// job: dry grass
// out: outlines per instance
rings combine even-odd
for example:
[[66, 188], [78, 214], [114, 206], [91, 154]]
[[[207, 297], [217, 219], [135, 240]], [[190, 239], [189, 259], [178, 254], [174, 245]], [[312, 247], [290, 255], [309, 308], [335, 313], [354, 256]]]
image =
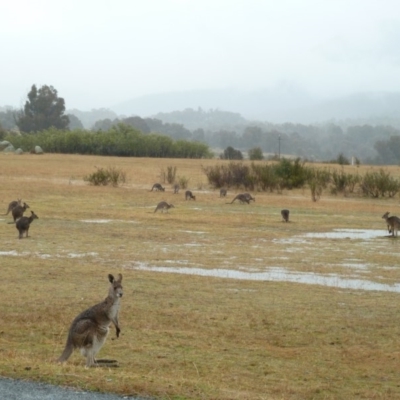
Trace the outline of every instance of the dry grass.
[[[233, 191], [224, 199], [219, 199], [219, 191], [209, 189], [200, 165], [211, 165], [222, 161], [113, 158], [54, 155], [0, 155], [1, 203], [4, 211], [11, 200], [21, 196], [40, 217], [32, 225], [29, 239], [17, 240], [18, 233], [9, 216], [0, 221], [1, 246], [0, 255], [3, 283], [0, 295], [0, 375], [37, 380], [101, 391], [154, 396], [169, 399], [340, 399], [348, 398], [387, 399], [400, 398], [399, 332], [398, 293], [364, 290], [363, 284], [353, 289], [296, 283], [231, 279], [203, 276], [153, 272], [139, 267], [178, 267], [263, 272], [272, 267], [298, 272], [393, 285], [400, 280], [398, 265], [400, 241], [385, 237], [385, 224], [381, 217], [385, 211], [399, 213], [398, 199], [377, 200], [323, 196], [319, 202], [313, 204], [308, 190], [275, 194], [255, 193], [256, 201], [250, 205], [224, 204], [233, 198]], [[62, 352], [70, 322], [77, 313], [103, 299], [108, 291], [107, 273], [123, 273], [124, 294], [120, 319], [122, 335], [116, 340], [114, 330], [98, 356], [118, 359], [121, 367], [113, 369], [84, 369], [85, 361], [77, 351], [64, 366], [53, 362]], [[184, 192], [175, 196], [168, 184], [166, 193], [149, 192], [154, 182], [158, 183], [161, 169], [177, 165], [177, 175], [190, 178], [189, 187], [196, 195], [197, 201], [184, 201]], [[96, 167], [114, 166], [126, 171], [128, 182], [120, 188], [87, 186], [82, 179]], [[351, 239], [307, 238], [309, 232], [329, 232], [336, 228], [381, 230], [383, 235], [369, 240]], [[160, 200], [171, 202], [177, 207], [166, 214], [152, 212]], [[283, 207], [291, 210], [291, 223], [281, 223], [280, 211]], [[399, 168], [388, 168], [395, 176], [400, 175]]]

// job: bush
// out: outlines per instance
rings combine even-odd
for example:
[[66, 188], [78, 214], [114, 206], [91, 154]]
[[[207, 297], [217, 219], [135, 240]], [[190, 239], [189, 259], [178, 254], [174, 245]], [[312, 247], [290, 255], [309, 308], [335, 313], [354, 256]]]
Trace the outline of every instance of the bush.
[[234, 160], [242, 160], [243, 158], [243, 156], [240, 150], [237, 150], [230, 146], [228, 146], [224, 151], [223, 155], [221, 155], [222, 160], [223, 159]]
[[187, 178], [183, 176], [178, 178], [178, 183], [181, 189], [187, 189], [190, 178]]
[[316, 169], [309, 169], [308, 172], [307, 182], [310, 188], [311, 192], [311, 197], [314, 202], [318, 201], [322, 195], [323, 189], [325, 189], [329, 183], [331, 174], [328, 170]]
[[166, 172], [164, 168], [161, 169], [160, 175], [160, 179], [161, 179], [163, 183], [168, 182], [169, 184], [173, 184], [175, 181], [176, 176], [177, 168], [176, 166], [167, 166], [167, 170]]
[[260, 147], [256, 147], [248, 150], [248, 155], [250, 160], [263, 160], [264, 158], [262, 150]]
[[394, 197], [398, 192], [400, 188], [400, 184], [398, 180], [391, 177], [389, 173], [382, 169], [378, 172], [369, 172], [365, 174], [361, 180], [360, 184], [362, 193], [367, 196], [375, 198], [388, 196], [389, 197]]
[[89, 175], [84, 177], [84, 181], [92, 185], [97, 186], [106, 186], [110, 184], [115, 187], [122, 183], [126, 183], [126, 173], [123, 171], [114, 167], [108, 167], [107, 169], [101, 168], [96, 167], [97, 171]]
[[334, 194], [342, 193], [346, 195], [348, 193], [353, 193], [356, 186], [361, 180], [360, 176], [357, 173], [356, 175], [352, 174], [346, 174], [343, 170], [339, 172], [335, 171], [332, 172], [331, 177], [332, 186], [331, 193]]

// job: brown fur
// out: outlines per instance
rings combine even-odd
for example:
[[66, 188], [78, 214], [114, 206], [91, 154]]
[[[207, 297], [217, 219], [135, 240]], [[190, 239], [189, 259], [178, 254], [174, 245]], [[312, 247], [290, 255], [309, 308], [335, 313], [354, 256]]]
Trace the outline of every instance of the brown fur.
[[19, 233], [19, 239], [22, 239], [24, 233], [25, 233], [27, 238], [30, 226], [34, 219], [39, 219], [39, 217], [32, 211], [31, 210], [31, 215], [30, 217], [26, 217], [24, 216], [20, 218], [16, 221], [16, 228], [18, 229]]
[[243, 195], [250, 201], [248, 202], [252, 201], [255, 202], [255, 198], [254, 197], [253, 198], [251, 194], [246, 192], [247, 193], [243, 193]]
[[165, 189], [164, 186], [163, 188], [161, 184], [157, 183], [155, 183], [150, 191], [160, 191], [164, 192], [165, 190]]
[[12, 201], [11, 201], [8, 206], [7, 212], [4, 214], [2, 215], [8, 215], [11, 210], [12, 212], [12, 209], [19, 205], [20, 206], [22, 204], [21, 199], [16, 200]]
[[164, 212], [165, 209], [168, 214], [168, 210], [171, 208], [174, 208], [174, 205], [172, 204], [168, 204], [167, 202], [163, 201], [159, 203], [158, 204], [155, 209], [154, 213], [158, 211], [159, 210], [161, 210], [161, 212]]
[[17, 219], [21, 218], [26, 210], [27, 209], [29, 208], [29, 205], [24, 202], [23, 205], [18, 205], [13, 208], [11, 212], [14, 220], [14, 224], [17, 220]]
[[241, 204], [245, 203], [249, 204], [250, 202], [250, 201], [247, 196], [244, 195], [246, 194], [241, 193], [243, 194], [237, 194], [233, 200], [229, 203], [226, 204], [232, 204], [234, 201], [239, 200]]
[[400, 218], [399, 218], [396, 216], [391, 216], [389, 217], [390, 212], [386, 212], [382, 217], [386, 221], [388, 229], [389, 234], [392, 233], [392, 237], [397, 236], [399, 228], [400, 228]]
[[281, 214], [283, 222], [289, 222], [289, 213], [290, 213], [288, 209], [283, 209], [282, 211], [281, 209]]
[[75, 349], [80, 349], [82, 355], [86, 356], [86, 367], [92, 367], [98, 365], [95, 357], [103, 345], [109, 332], [109, 326], [113, 323], [116, 329], [116, 336], [119, 337], [121, 331], [119, 325], [118, 317], [120, 305], [120, 300], [123, 294], [121, 282], [123, 277], [119, 273], [117, 281], [110, 273], [108, 277], [110, 284], [108, 296], [105, 300], [82, 312], [74, 319], [70, 327], [65, 347], [63, 352], [57, 361], [64, 362], [69, 358]]
[[185, 200], [196, 200], [196, 196], [194, 195], [193, 194], [190, 190], [187, 190], [185, 193]]

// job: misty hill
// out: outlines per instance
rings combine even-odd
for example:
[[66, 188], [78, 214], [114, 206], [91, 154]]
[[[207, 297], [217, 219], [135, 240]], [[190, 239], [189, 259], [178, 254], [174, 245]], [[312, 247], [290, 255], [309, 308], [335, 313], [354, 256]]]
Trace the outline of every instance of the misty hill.
[[[339, 121], [352, 120], [358, 123], [385, 124], [400, 126], [400, 118], [398, 117], [400, 109], [400, 93], [393, 92], [371, 93], [358, 93], [338, 98], [322, 99], [313, 96], [299, 89], [288, 86], [280, 86], [273, 89], [248, 92], [230, 89], [176, 92], [148, 95], [135, 98], [111, 107], [114, 112], [120, 115], [126, 115], [153, 116], [187, 109], [224, 110], [241, 115], [248, 120], [257, 120], [278, 123], [290, 122], [307, 124], [325, 122], [330, 120]], [[184, 121], [173, 121], [182, 123]]]

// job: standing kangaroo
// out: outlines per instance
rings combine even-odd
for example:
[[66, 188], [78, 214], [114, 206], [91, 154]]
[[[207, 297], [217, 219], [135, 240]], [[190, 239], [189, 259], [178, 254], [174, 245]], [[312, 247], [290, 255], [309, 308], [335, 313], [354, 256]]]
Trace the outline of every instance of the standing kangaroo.
[[227, 189], [223, 188], [221, 188], [220, 191], [220, 197], [226, 197], [227, 193]]
[[288, 209], [284, 209], [282, 210], [281, 211], [282, 221], [285, 222], [289, 222], [289, 211]]
[[16, 221], [16, 228], [18, 229], [19, 233], [19, 239], [22, 239], [24, 232], [26, 235], [27, 238], [30, 226], [34, 219], [38, 219], [39, 218], [32, 210], [31, 212], [31, 216], [29, 217], [23, 216]]
[[158, 204], [155, 209], [154, 213], [158, 211], [159, 210], [161, 210], [161, 212], [164, 212], [165, 209], [168, 214], [168, 210], [171, 208], [175, 208], [173, 204], [168, 204], [167, 202], [163, 201], [159, 203]]
[[389, 217], [390, 212], [386, 212], [382, 217], [386, 221], [388, 229], [389, 234], [392, 233], [392, 237], [397, 236], [398, 231], [400, 227], [400, 218], [399, 218], [396, 216], [391, 216]]
[[250, 202], [250, 201], [247, 196], [244, 195], [246, 194], [240, 194], [236, 195], [234, 199], [229, 203], [226, 204], [232, 204], [235, 200], [239, 200], [241, 204], [245, 203], [249, 204]]
[[173, 188], [174, 190], [174, 194], [175, 194], [179, 193], [180, 187], [180, 185], [178, 184], [174, 184]]
[[29, 208], [29, 205], [24, 202], [23, 205], [18, 205], [13, 208], [11, 212], [14, 220], [13, 222], [14, 224], [17, 220], [18, 219], [22, 217], [27, 208]]
[[187, 190], [185, 193], [185, 200], [196, 200], [196, 198], [190, 190]]
[[165, 190], [164, 186], [163, 188], [161, 184], [157, 183], [155, 183], [150, 191], [156, 190], [154, 191], [160, 191], [164, 192]]
[[7, 212], [4, 214], [2, 215], [8, 215], [11, 210], [12, 212], [12, 209], [19, 205], [19, 207], [22, 203], [21, 204], [21, 199], [19, 199], [17, 200], [11, 201], [8, 206]]
[[79, 349], [82, 355], [86, 357], [86, 366], [89, 367], [97, 366], [100, 360], [96, 361], [95, 357], [103, 345], [109, 332], [109, 326], [113, 323], [116, 329], [116, 336], [119, 337], [121, 331], [119, 326], [118, 317], [120, 305], [120, 301], [123, 294], [122, 284], [121, 286], [122, 275], [118, 273], [118, 280], [115, 279], [113, 275], [109, 274], [108, 277], [110, 284], [109, 292], [107, 298], [103, 301], [80, 313], [73, 321], [70, 327], [64, 351], [57, 361], [62, 362], [66, 361], [71, 355], [75, 349]]

